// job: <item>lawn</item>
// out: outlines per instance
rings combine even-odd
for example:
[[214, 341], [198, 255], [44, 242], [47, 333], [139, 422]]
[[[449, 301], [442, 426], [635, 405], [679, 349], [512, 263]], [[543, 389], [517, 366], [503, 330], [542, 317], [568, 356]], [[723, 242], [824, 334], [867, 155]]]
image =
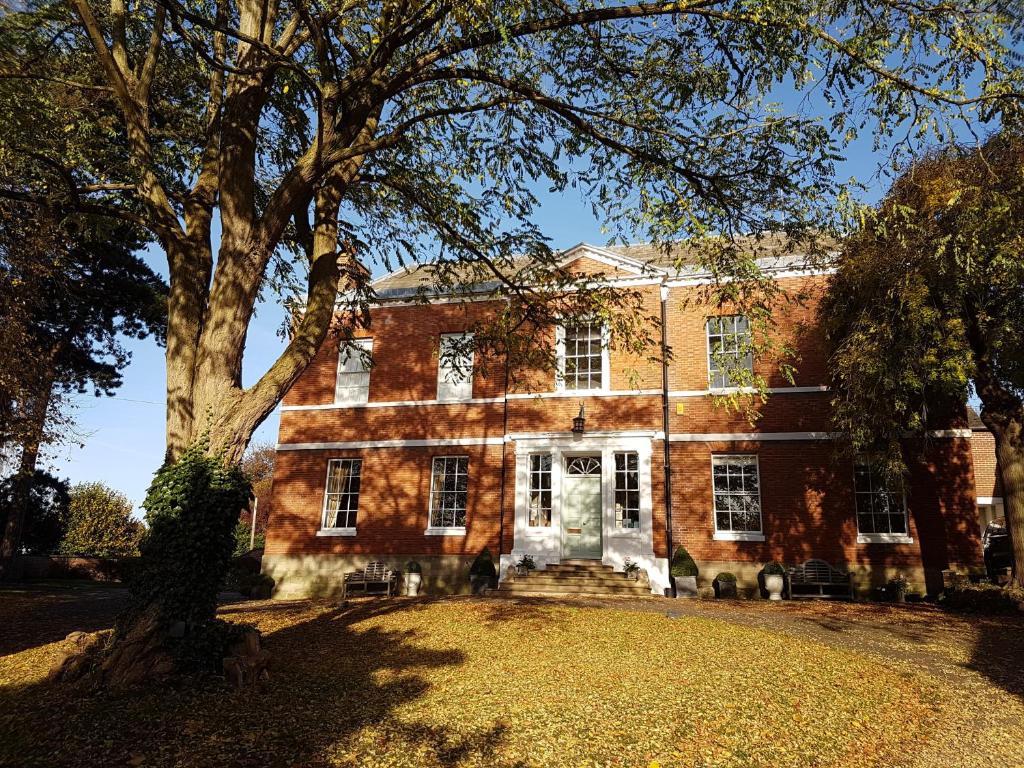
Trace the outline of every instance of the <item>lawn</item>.
[[[419, 602], [372, 600], [343, 608], [307, 603], [244, 604], [223, 609], [226, 617], [258, 624], [276, 660], [272, 679], [255, 690], [231, 691], [215, 681], [79, 699], [40, 682], [62, 642], [29, 647], [20, 642], [0, 663], [0, 764], [24, 766], [321, 766], [694, 766], [793, 766], [890, 765], [909, 752], [938, 716], [935, 687], [925, 677], [881, 666], [873, 659], [807, 639], [701, 616], [670, 618], [659, 612], [482, 600], [455, 599]], [[0, 620], [8, 619], [14, 601], [0, 608]]]

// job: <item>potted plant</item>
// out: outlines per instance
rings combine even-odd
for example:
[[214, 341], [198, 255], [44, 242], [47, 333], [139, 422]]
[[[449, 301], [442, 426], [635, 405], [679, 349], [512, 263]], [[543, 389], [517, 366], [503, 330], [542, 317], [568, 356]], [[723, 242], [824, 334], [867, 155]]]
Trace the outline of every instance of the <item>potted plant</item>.
[[422, 569], [420, 564], [416, 560], [411, 560], [406, 565], [406, 573], [405, 577], [406, 595], [412, 597], [418, 596], [419, 591], [422, 579]]
[[675, 598], [691, 598], [697, 596], [697, 587], [696, 580], [698, 573], [698, 569], [694, 560], [683, 546], [679, 546], [676, 550], [672, 559], [670, 572], [672, 577]]
[[475, 559], [470, 567], [469, 576], [472, 594], [481, 594], [493, 586], [496, 579], [496, 570], [489, 549], [485, 548]]
[[737, 581], [735, 575], [729, 572], [722, 572], [717, 575], [713, 583], [716, 598], [737, 598]]
[[629, 558], [624, 559], [624, 574], [628, 580], [637, 581], [639, 580], [640, 572], [640, 565]]
[[530, 571], [534, 570], [536, 566], [535, 562], [532, 556], [525, 553], [515, 565], [516, 577], [523, 577], [528, 576]]
[[762, 571], [765, 589], [768, 594], [768, 599], [772, 601], [780, 601], [785, 587], [785, 568], [777, 562], [773, 561], [765, 565]]
[[903, 574], [899, 574], [889, 580], [887, 585], [887, 589], [890, 599], [898, 603], [905, 603], [909, 585], [906, 578]]

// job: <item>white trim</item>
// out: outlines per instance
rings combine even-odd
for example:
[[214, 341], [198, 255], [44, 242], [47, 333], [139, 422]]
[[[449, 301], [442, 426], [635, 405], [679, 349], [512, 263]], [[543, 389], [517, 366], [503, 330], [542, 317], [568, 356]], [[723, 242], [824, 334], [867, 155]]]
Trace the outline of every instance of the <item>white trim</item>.
[[[926, 433], [927, 437], [940, 438], [965, 438], [970, 439], [973, 435], [973, 430], [966, 428], [959, 429], [937, 430], [931, 430]], [[906, 436], [911, 437], [916, 436], [911, 433]]]
[[407, 407], [488, 404], [503, 402], [503, 397], [490, 397], [488, 398], [475, 398], [460, 400], [440, 400], [436, 399], [426, 400], [382, 401], [353, 404], [336, 403], [305, 405], [285, 405], [281, 406], [281, 411], [307, 411], [322, 410], [368, 408]]
[[[670, 390], [667, 395], [671, 398], [680, 398], [714, 396], [719, 396], [731, 394], [756, 394], [758, 390], [752, 387], [734, 387], [730, 388], [694, 390]], [[828, 385], [810, 386], [772, 387], [765, 389], [770, 394], [800, 394], [829, 392]]]
[[[709, 476], [712, 498], [711, 509], [712, 513], [714, 533], [713, 538], [717, 540], [746, 541], [764, 541], [764, 525], [761, 492], [762, 485], [761, 480], [758, 454], [747, 452], [734, 453], [730, 452], [711, 453], [709, 465], [710, 472]], [[754, 464], [757, 474], [759, 530], [755, 531], [720, 531], [717, 526], [717, 510], [715, 498], [714, 471], [715, 459], [741, 459], [750, 457], [754, 459]], [[718, 538], [724, 535], [725, 538]]]
[[466, 527], [428, 527], [423, 534], [426, 536], [466, 536]]
[[[657, 440], [664, 439], [664, 433], [660, 431], [644, 430], [624, 430], [620, 431], [606, 430], [585, 431], [585, 433], [578, 437], [571, 432], [548, 432], [510, 433], [506, 435], [506, 440], [513, 442], [523, 442], [540, 440], [570, 442], [574, 445], [581, 445], [590, 444], [593, 440], [624, 439], [635, 438], [651, 440]], [[536, 448], [528, 449], [535, 452]]]
[[765, 538], [764, 534], [760, 532], [751, 532], [745, 531], [741, 532], [721, 531], [716, 530], [713, 535], [713, 540], [720, 541], [757, 542], [764, 542]]
[[759, 442], [770, 441], [828, 440], [836, 438], [833, 433], [825, 432], [752, 432], [750, 433], [673, 433], [669, 435], [670, 442], [717, 442], [740, 441], [755, 441]]
[[511, 393], [507, 395], [507, 400], [518, 400], [575, 397], [618, 397], [656, 396], [661, 394], [662, 389], [614, 390], [603, 389], [599, 390], [563, 390], [551, 392], [531, 393]]
[[582, 242], [563, 251], [558, 266], [563, 267], [581, 258], [587, 258], [606, 265], [626, 270], [638, 275], [648, 272], [656, 272], [664, 275], [664, 270], [642, 261], [595, 246]]
[[504, 441], [502, 437], [471, 437], [467, 438], [402, 439], [340, 442], [286, 443], [279, 443], [275, 446], [277, 451], [292, 450], [339, 450], [373, 448], [428, 447], [451, 446], [501, 445]]
[[857, 544], [913, 544], [913, 538], [907, 534], [865, 533], [867, 534], [858, 533], [857, 540]]
[[[370, 337], [351, 338], [338, 352], [333, 400], [335, 404], [344, 405], [356, 405], [368, 402], [371, 377], [374, 338]], [[339, 400], [339, 387], [343, 376], [366, 376], [366, 385], [358, 388], [352, 387], [346, 387], [346, 391], [355, 393], [352, 400]], [[343, 371], [343, 365], [357, 355], [360, 361], [364, 361], [363, 352], [369, 358], [371, 367], [364, 367], [361, 372]]]
[[347, 527], [345, 528], [332, 528], [330, 529], [322, 528], [315, 533], [316, 537], [353, 537], [357, 535], [356, 527]]
[[[725, 387], [713, 387], [712, 356], [710, 345], [710, 339], [711, 333], [710, 324], [712, 320], [723, 320], [727, 318], [741, 318], [747, 323], [747, 332], [752, 344], [752, 337], [753, 333], [749, 319], [745, 314], [740, 314], [712, 315], [705, 316], [704, 330], [705, 344], [706, 379], [708, 383], [710, 393], [722, 395], [749, 390], [756, 393], [756, 388], [745, 388], [729, 386]], [[750, 352], [750, 372], [753, 377], [754, 371], [754, 361], [753, 348]], [[724, 337], [724, 331], [718, 335]]]
[[[832, 275], [836, 272], [836, 268], [777, 269], [763, 268], [763, 271], [767, 273], [775, 280], [797, 277]], [[736, 278], [730, 277], [717, 278], [706, 274], [687, 278], [677, 278], [665, 280], [665, 285], [670, 288], [690, 287], [713, 284], [734, 282]]]
[[976, 501], [977, 505], [994, 505], [1003, 503], [1003, 497], [989, 497], [977, 496]]

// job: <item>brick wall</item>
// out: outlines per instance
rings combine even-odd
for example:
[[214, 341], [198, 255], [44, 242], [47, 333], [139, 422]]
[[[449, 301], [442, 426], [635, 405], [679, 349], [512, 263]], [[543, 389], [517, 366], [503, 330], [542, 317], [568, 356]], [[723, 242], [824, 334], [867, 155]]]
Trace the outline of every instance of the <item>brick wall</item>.
[[1002, 490], [1001, 479], [998, 473], [994, 435], [986, 430], [974, 430], [971, 445], [978, 497], [1002, 497]]
[[[672, 442], [673, 541], [685, 544], [698, 562], [747, 564], [777, 559], [790, 563], [814, 557], [878, 572], [976, 565], [980, 558], [971, 442], [959, 439], [932, 441], [925, 460], [915, 464], [908, 503], [912, 544], [858, 544], [854, 511], [852, 466], [835, 458], [833, 443], [801, 440], [733, 443]], [[267, 537], [267, 556], [377, 556], [470, 557], [484, 548], [511, 552], [514, 509], [514, 443], [505, 443], [505, 540], [500, 542], [502, 446], [370, 448], [357, 450], [285, 450], [278, 453], [273, 489], [273, 517]], [[612, 390], [658, 390], [638, 396], [512, 398], [504, 402], [283, 410], [280, 428], [280, 443], [340, 443], [397, 439], [500, 438], [507, 433], [567, 432], [582, 400], [585, 405], [588, 431], [644, 430], [656, 433], [662, 429], [661, 368], [657, 362], [624, 353], [613, 344], [610, 354]], [[438, 341], [440, 334], [462, 332], [494, 311], [494, 303], [375, 307], [370, 328], [358, 336], [372, 337], [375, 365], [370, 375], [369, 403], [436, 399]], [[725, 410], [705, 394], [670, 399], [670, 433], [830, 432], [828, 392], [772, 394], [753, 425], [742, 414]], [[713, 540], [710, 458], [715, 451], [755, 452], [760, 457], [764, 543]], [[706, 317], [730, 312], [711, 304], [699, 288], [681, 287], [669, 290], [668, 340], [674, 354], [668, 380], [670, 391], [707, 391]], [[826, 281], [818, 277], [781, 280], [787, 295], [806, 297], [778, 309], [777, 341], [793, 346], [799, 355], [796, 387], [817, 387], [827, 382], [823, 347], [814, 316], [815, 301]], [[432, 456], [458, 454], [470, 456], [470, 493], [466, 536], [426, 536]], [[355, 537], [317, 537], [329, 458], [363, 458], [358, 533]], [[327, 405], [333, 402], [338, 344], [329, 341], [284, 399], [287, 406]], [[653, 539], [657, 556], [667, 557], [662, 441], [652, 444]], [[503, 366], [491, 365], [474, 376], [473, 398], [501, 398], [504, 386]], [[554, 391], [553, 371], [526, 372], [515, 377], [512, 394]], [[756, 366], [772, 387], [792, 387], [778, 372], [778, 360], [759, 359]], [[979, 455], [988, 449], [982, 441], [973, 447], [982, 496], [994, 476]], [[641, 286], [645, 314], [660, 315], [660, 286]]]

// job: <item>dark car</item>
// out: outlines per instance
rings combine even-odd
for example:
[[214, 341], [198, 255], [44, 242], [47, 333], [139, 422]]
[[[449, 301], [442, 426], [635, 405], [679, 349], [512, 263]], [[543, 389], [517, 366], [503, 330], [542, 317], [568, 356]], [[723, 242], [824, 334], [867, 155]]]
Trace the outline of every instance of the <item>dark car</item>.
[[987, 572], [992, 579], [1006, 568], [1010, 567], [1012, 563], [1012, 553], [1009, 533], [1006, 524], [1005, 518], [996, 518], [987, 525], [983, 535], [983, 543], [984, 559]]

